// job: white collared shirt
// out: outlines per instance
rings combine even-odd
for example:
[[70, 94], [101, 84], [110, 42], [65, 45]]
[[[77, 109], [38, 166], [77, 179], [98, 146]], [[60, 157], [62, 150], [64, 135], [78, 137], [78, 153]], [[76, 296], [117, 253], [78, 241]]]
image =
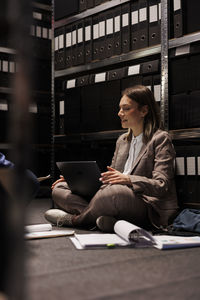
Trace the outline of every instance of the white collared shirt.
[[143, 145], [143, 140], [142, 142], [143, 134], [142, 132], [141, 134], [136, 137], [133, 136], [131, 142], [129, 151], [129, 155], [127, 161], [126, 161], [124, 169], [123, 174], [131, 174], [132, 168], [135, 161]]

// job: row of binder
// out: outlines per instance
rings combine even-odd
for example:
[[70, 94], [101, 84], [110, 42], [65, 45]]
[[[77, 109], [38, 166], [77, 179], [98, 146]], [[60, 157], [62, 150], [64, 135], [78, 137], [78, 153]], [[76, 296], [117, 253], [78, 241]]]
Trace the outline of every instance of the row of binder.
[[190, 154], [190, 156], [180, 156], [176, 157], [176, 166], [175, 164], [176, 170], [176, 175], [182, 176], [186, 175], [191, 176], [200, 175], [200, 156], [194, 156]]
[[156, 100], [160, 101], [160, 64], [159, 60], [153, 61], [131, 66], [100, 73], [88, 75], [65, 81], [63, 87], [65, 94], [65, 98], [57, 99], [57, 112], [59, 123], [58, 125], [60, 134], [64, 134], [76, 132], [93, 132], [107, 130], [114, 130], [121, 129], [120, 121], [118, 115], [119, 103], [122, 90], [135, 84], [143, 84], [149, 87], [154, 92]]
[[169, 53], [170, 60], [169, 61], [169, 94], [178, 94], [198, 90], [200, 90], [200, 71], [199, 67], [200, 63], [200, 41], [196, 42], [172, 49]]
[[160, 0], [149, 0], [149, 6], [147, 6], [148, 2], [147, 0], [136, 0], [115, 7], [97, 14], [92, 17], [86, 18], [72, 24], [55, 29], [55, 69], [57, 70], [80, 64], [88, 63], [92, 61], [101, 60], [116, 55], [129, 52], [131, 50], [139, 49], [160, 43]]
[[[51, 117], [49, 101], [51, 99], [46, 99], [46, 100], [37, 96], [37, 99], [35, 99], [35, 102], [30, 105], [29, 110], [32, 123], [33, 133], [31, 142], [36, 143], [42, 143], [40, 144], [50, 143], [51, 135], [50, 136], [51, 128]], [[10, 105], [10, 100], [4, 96], [1, 95], [0, 104], [0, 126], [2, 129], [0, 132], [0, 142], [7, 142], [7, 127], [9, 119]]]
[[187, 93], [183, 93], [175, 95], [171, 95], [169, 98], [169, 121], [170, 129], [176, 129], [195, 128], [199, 128], [200, 126], [200, 90], [195, 90], [197, 91], [192, 91]]
[[99, 5], [105, 2], [112, 1], [110, 0], [66, 0], [54, 0], [54, 9], [55, 19], [56, 21], [78, 13], [94, 7]]
[[[117, 6], [106, 11], [103, 11], [93, 16], [59, 28], [55, 29], [55, 69], [58, 70], [70, 67], [76, 65], [85, 64], [94, 61], [100, 60], [131, 51], [159, 44], [161, 40], [161, 4], [160, 0], [135, 0]], [[178, 37], [186, 33], [189, 33], [200, 29], [200, 19], [196, 18], [198, 5], [200, 9], [200, 4], [197, 5], [198, 1], [185, 1], [187, 4], [187, 11], [185, 11], [186, 5], [182, 5], [181, 1], [173, 0], [171, 19], [174, 28], [170, 34], [171, 37]], [[181, 18], [182, 22], [178, 22]]]

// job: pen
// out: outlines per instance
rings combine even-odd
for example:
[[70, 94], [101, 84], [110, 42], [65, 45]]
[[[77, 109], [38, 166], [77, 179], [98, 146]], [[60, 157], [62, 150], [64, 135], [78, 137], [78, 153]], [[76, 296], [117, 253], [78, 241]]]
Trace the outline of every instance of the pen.
[[114, 248], [115, 246], [115, 244], [107, 244], [107, 247], [110, 248]]

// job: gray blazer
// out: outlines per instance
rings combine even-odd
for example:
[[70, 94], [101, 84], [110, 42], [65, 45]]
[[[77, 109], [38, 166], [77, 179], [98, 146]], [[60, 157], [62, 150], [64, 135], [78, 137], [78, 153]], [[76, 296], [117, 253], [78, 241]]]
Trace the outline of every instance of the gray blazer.
[[[161, 130], [157, 130], [154, 134], [152, 138], [147, 144], [143, 146], [133, 165], [131, 175], [129, 175], [132, 183], [132, 188], [137, 196], [149, 204], [149, 216], [150, 220], [155, 227], [166, 226], [172, 221], [172, 219], [176, 214], [178, 210], [177, 198], [174, 177], [174, 171], [175, 151], [169, 134], [165, 131]], [[126, 138], [127, 134], [125, 133], [118, 138], [111, 166], [121, 172], [123, 172], [126, 161], [129, 153], [130, 143]]]

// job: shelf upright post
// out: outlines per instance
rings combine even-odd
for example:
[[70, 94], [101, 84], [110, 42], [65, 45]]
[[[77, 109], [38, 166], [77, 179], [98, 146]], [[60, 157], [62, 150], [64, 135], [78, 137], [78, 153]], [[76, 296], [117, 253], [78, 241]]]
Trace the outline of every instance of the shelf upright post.
[[161, 103], [160, 107], [161, 115], [161, 119], [163, 123], [165, 131], [169, 129], [168, 114], [168, 0], [161, 0]]
[[51, 60], [52, 58], [51, 63], [51, 174], [54, 181], [55, 173], [55, 154], [54, 143], [55, 125], [55, 86], [54, 82], [55, 76], [54, 64], [55, 58], [55, 54], [54, 47], [55, 49], [54, 40], [54, 31], [55, 27], [54, 8], [55, 2], [56, 1], [52, 0], [52, 16], [51, 21], [52, 19], [51, 26]]

